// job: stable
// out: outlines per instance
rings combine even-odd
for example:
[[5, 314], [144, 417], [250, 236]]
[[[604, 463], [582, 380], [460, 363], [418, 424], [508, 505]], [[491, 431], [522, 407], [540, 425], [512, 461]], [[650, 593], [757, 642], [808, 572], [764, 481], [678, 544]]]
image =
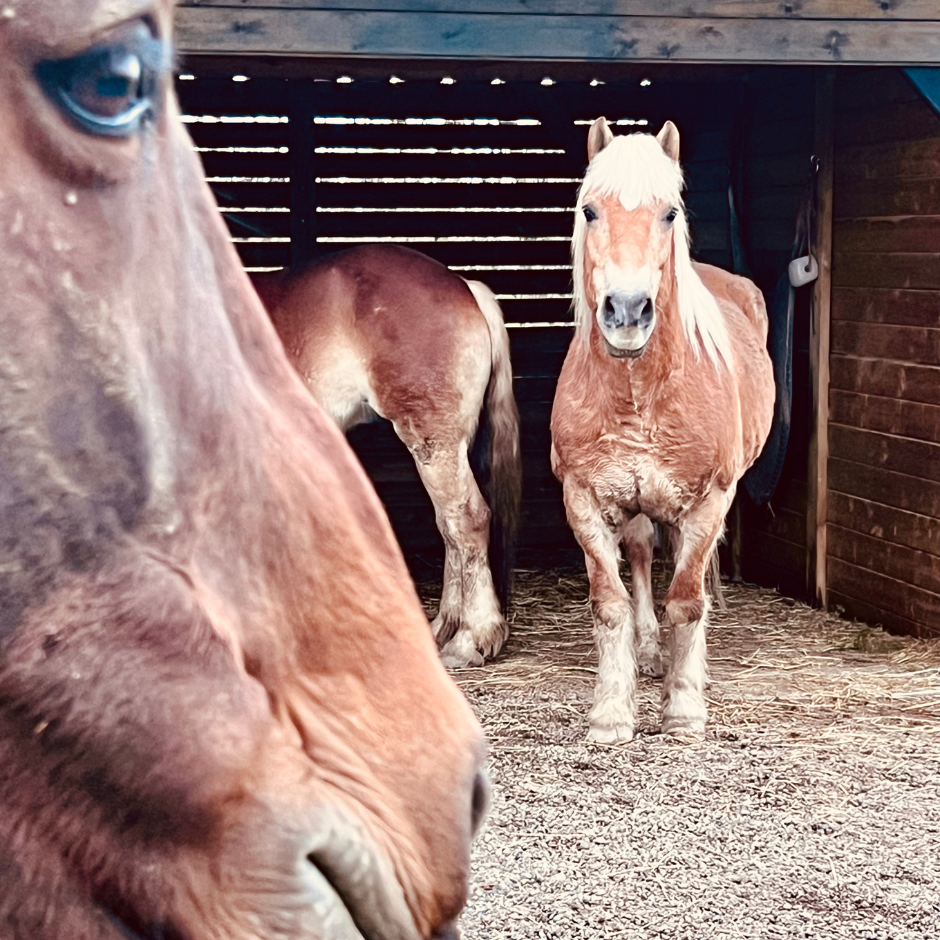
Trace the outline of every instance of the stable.
[[[569, 243], [574, 199], [584, 169], [587, 125], [602, 114], [621, 131], [656, 129], [668, 118], [680, 127], [695, 257], [754, 277], [777, 316], [777, 357], [792, 385], [787, 430], [750, 495], [739, 494], [724, 565], [743, 577], [898, 632], [940, 636], [940, 131], [938, 70], [923, 67], [940, 60], [940, 7], [932, 0], [378, 0], [187, 0], [177, 11], [180, 101], [207, 174], [247, 269], [270, 270], [363, 241], [407, 244], [494, 288], [511, 328], [516, 393], [522, 414], [525, 475], [522, 561], [542, 565], [572, 558], [575, 550], [549, 463], [548, 422], [555, 381], [571, 335]], [[388, 429], [372, 425], [351, 435], [415, 569], [441, 554], [431, 508], [406, 452]], [[794, 289], [790, 307], [781, 280], [793, 258], [810, 254], [819, 276]]]

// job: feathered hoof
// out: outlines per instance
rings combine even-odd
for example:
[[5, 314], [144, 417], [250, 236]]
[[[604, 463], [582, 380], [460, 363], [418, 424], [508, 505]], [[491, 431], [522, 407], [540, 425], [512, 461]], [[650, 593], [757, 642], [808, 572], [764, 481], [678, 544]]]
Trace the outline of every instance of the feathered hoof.
[[482, 666], [484, 662], [484, 656], [475, 648], [473, 640], [469, 630], [462, 629], [441, 650], [440, 657], [444, 666], [449, 669], [459, 669], [474, 666]]
[[694, 716], [664, 716], [662, 723], [662, 732], [679, 740], [694, 742], [703, 741], [705, 737], [706, 718]]
[[499, 653], [509, 636], [509, 626], [503, 618], [499, 618], [489, 622], [485, 627], [472, 629], [472, 633], [475, 647], [485, 659], [492, 659]]
[[612, 726], [591, 726], [586, 737], [586, 743], [606, 745], [626, 744], [632, 741], [634, 737], [634, 726], [630, 724], [621, 724]]

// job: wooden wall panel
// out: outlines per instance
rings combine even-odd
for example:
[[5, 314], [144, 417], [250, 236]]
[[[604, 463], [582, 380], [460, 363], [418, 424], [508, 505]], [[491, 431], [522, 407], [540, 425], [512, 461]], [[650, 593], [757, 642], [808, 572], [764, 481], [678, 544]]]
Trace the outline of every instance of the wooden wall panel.
[[830, 404], [829, 580], [832, 600], [852, 615], [900, 632], [940, 636], [940, 119], [899, 72], [866, 72], [841, 80], [838, 88], [836, 213]]

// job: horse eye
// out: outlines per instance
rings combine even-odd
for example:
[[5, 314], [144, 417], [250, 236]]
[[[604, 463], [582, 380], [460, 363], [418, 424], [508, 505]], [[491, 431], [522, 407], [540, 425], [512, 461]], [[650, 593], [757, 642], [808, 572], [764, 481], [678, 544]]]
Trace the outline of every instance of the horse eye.
[[95, 47], [72, 58], [42, 62], [37, 69], [38, 77], [46, 92], [75, 124], [88, 133], [112, 137], [127, 137], [136, 133], [144, 121], [154, 114], [165, 52], [163, 45], [142, 22], [115, 42]]
[[678, 212], [677, 208], [673, 208], [669, 210], [664, 218], [664, 221], [669, 224], [673, 223], [677, 216]]
[[585, 206], [582, 210], [584, 216], [588, 223], [596, 220], [597, 216], [594, 210], [589, 206]]

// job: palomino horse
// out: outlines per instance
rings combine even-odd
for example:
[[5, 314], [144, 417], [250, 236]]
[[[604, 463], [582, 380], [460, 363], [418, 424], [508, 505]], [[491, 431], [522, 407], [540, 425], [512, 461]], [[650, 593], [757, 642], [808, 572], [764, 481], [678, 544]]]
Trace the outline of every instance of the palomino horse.
[[[377, 415], [387, 418], [409, 450], [434, 505], [437, 524], [446, 545], [442, 601], [433, 628], [446, 665], [459, 667], [477, 663], [497, 654], [509, 632], [501, 610], [507, 607], [513, 539], [519, 510], [521, 472], [517, 408], [513, 397], [508, 338], [498, 301], [482, 283], [465, 280], [425, 255], [398, 246], [369, 246], [342, 252], [293, 271], [256, 277], [255, 282], [291, 360], [316, 398], [344, 431]], [[488, 547], [491, 513], [478, 487], [468, 457], [484, 404], [482, 432], [488, 459], [493, 538]]]
[[443, 667], [380, 504], [341, 435], [300, 383], [234, 252], [181, 122], [171, 83], [171, 0], [4, 0], [0, 17], [0, 844], [0, 938], [7, 940], [118, 940], [122, 938], [400, 940], [449, 936], [466, 896], [470, 837], [486, 797], [479, 726]]
[[[762, 295], [750, 281], [690, 260], [687, 225], [682, 203], [678, 131], [669, 121], [656, 138], [642, 133], [614, 139], [603, 117], [593, 124], [588, 139], [589, 166], [578, 198], [573, 241], [573, 273], [576, 331], [559, 379], [552, 415], [553, 469], [563, 484], [566, 513], [586, 557], [599, 667], [588, 740], [609, 743], [633, 738], [637, 668], [656, 676], [663, 671], [651, 584], [653, 519], [677, 530], [674, 577], [665, 599], [665, 621], [673, 636], [663, 691], [663, 731], [697, 737], [705, 730], [705, 630], [708, 608], [703, 579], [740, 477], [757, 457], [769, 431], [775, 395], [771, 366], [765, 347], [767, 319]], [[633, 603], [617, 570], [620, 542], [625, 546], [632, 568]]]

